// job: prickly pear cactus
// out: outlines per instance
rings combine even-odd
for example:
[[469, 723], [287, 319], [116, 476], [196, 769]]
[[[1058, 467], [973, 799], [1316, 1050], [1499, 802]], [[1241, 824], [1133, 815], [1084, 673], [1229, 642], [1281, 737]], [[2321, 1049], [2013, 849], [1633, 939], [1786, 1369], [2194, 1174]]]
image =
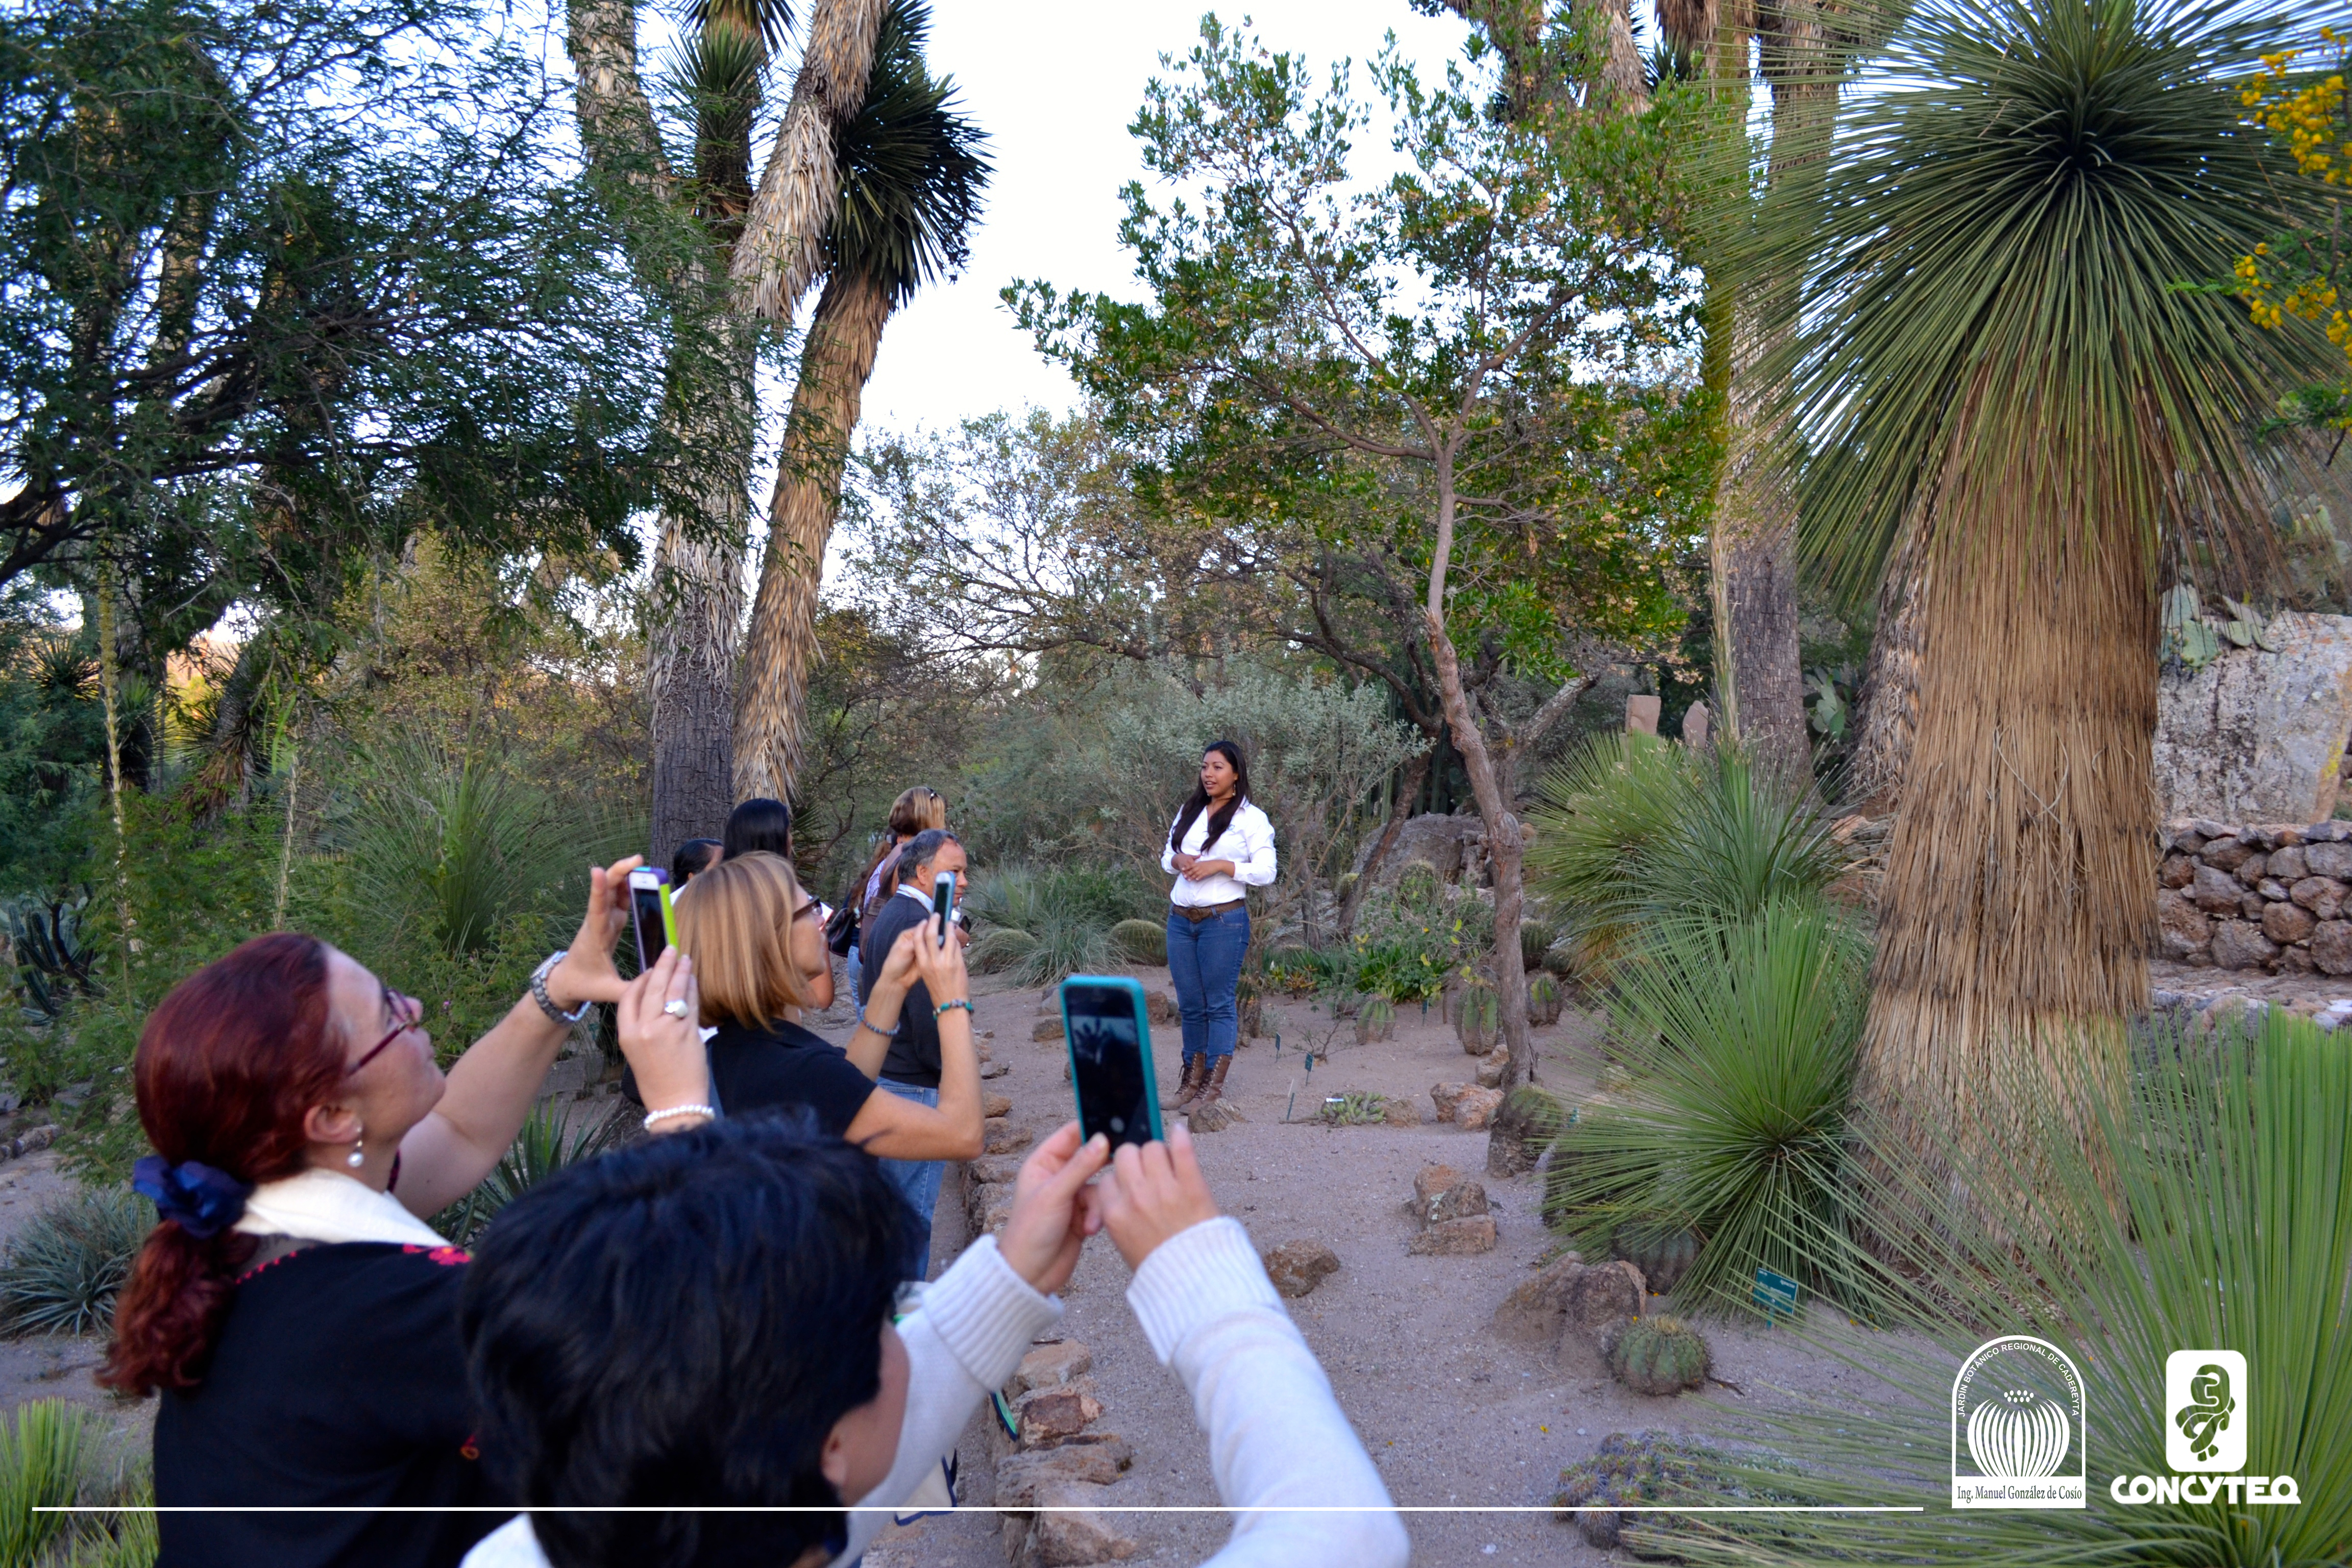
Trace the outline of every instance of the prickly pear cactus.
[[1465, 983], [1458, 997], [1456, 1022], [1457, 1035], [1466, 1053], [1484, 1057], [1493, 1047], [1501, 1024], [1499, 1000], [1491, 983], [1480, 979]]
[[1366, 999], [1360, 1005], [1357, 1016], [1356, 1034], [1359, 1045], [1392, 1039], [1394, 1034], [1395, 1012], [1393, 1004], [1385, 997], [1374, 996]]
[[1562, 999], [1558, 981], [1548, 973], [1537, 972], [1528, 983], [1528, 1011], [1531, 1024], [1540, 1026], [1548, 1026], [1557, 1023], [1562, 1010]]
[[1703, 1385], [1709, 1371], [1709, 1354], [1704, 1339], [1693, 1329], [1674, 1317], [1642, 1318], [1627, 1325], [1609, 1351], [1609, 1363], [1613, 1375], [1633, 1391], [1653, 1395], [1671, 1395]]

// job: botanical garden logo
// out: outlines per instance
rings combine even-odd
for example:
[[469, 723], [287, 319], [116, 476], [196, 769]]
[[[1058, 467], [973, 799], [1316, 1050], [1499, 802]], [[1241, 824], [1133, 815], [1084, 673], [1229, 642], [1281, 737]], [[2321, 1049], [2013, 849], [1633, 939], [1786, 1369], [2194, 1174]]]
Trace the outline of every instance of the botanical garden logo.
[[2087, 1507], [2086, 1431], [2083, 1381], [2070, 1358], [2055, 1346], [2032, 1336], [2013, 1335], [1987, 1342], [1967, 1359], [1955, 1380], [1952, 1401], [1952, 1506], [1957, 1509], [2042, 1509]]
[[2299, 1486], [2294, 1476], [2246, 1476], [2249, 1448], [2248, 1369], [2243, 1353], [2220, 1350], [2174, 1351], [2167, 1360], [2164, 1400], [2166, 1465], [2175, 1474], [2160, 1477], [2116, 1475], [2110, 1483], [2110, 1499], [2122, 1504], [2152, 1502], [2206, 1504], [2225, 1494], [2229, 1504], [2299, 1504]]

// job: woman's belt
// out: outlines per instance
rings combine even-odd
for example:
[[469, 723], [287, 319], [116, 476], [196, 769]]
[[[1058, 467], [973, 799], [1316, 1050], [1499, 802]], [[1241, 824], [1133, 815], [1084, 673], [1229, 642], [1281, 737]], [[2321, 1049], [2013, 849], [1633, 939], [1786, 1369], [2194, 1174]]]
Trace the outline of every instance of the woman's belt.
[[1171, 903], [1172, 911], [1196, 923], [1213, 916], [1244, 907], [1244, 900], [1236, 899], [1205, 906], [1191, 906]]

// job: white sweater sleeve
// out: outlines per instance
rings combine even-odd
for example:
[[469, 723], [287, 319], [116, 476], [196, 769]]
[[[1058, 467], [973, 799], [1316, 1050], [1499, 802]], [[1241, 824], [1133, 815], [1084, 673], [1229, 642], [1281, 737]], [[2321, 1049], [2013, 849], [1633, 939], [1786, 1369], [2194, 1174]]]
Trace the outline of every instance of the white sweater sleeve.
[[1207, 1436], [1219, 1497], [1231, 1507], [1263, 1508], [1296, 1504], [1359, 1511], [1242, 1513], [1228, 1542], [1206, 1568], [1402, 1568], [1410, 1541], [1376, 1468], [1337, 1404], [1326, 1376], [1283, 1308], [1243, 1226], [1228, 1216], [1195, 1226], [1160, 1246], [1139, 1269], [1127, 1295], [1160, 1362], [1173, 1366], [1192, 1396], [1197, 1419]]
[[993, 1237], [982, 1237], [925, 1290], [919, 1309], [897, 1326], [910, 1360], [908, 1403], [891, 1472], [851, 1513], [848, 1546], [834, 1563], [853, 1563], [900, 1503], [937, 1469], [984, 1398], [1011, 1376], [1036, 1334], [1062, 1316], [1059, 1300], [1037, 1294], [1002, 1258]]

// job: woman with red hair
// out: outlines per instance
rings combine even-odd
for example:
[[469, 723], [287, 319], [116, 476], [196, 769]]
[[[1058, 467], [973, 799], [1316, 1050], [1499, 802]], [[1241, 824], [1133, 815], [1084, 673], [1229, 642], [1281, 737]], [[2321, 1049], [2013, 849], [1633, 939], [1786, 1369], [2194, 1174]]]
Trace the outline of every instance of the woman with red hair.
[[[396, 1510], [485, 1505], [455, 1310], [467, 1260], [424, 1222], [487, 1176], [514, 1139], [573, 1020], [624, 991], [610, 957], [625, 915], [628, 860], [591, 871], [587, 914], [573, 943], [539, 966], [528, 994], [444, 1074], [423, 1025], [424, 1004], [394, 990], [349, 956], [310, 936], [280, 932], [256, 938], [181, 982], [147, 1019], [134, 1062], [138, 1112], [155, 1153], [140, 1162], [135, 1184], [160, 1210], [117, 1306], [116, 1338], [100, 1381], [135, 1397], [162, 1391], [153, 1446], [157, 1501], [167, 1508], [329, 1508], [320, 1512], [164, 1512], [161, 1560], [169, 1564], [453, 1564], [499, 1515]], [[702, 1081], [658, 1060], [635, 1064], [652, 1105], [671, 1110], [665, 1090]]]

